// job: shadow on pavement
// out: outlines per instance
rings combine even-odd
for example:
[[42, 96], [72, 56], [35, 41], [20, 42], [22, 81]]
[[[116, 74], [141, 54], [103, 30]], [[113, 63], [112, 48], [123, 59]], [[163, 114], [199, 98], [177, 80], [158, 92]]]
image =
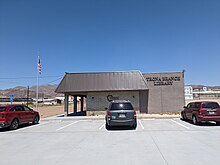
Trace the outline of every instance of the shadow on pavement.
[[[15, 129], [17, 130], [27, 127], [35, 126], [31, 123], [25, 123], [27, 124], [23, 124], [19, 125], [18, 129]], [[0, 128], [0, 132], [5, 132], [14, 131], [14, 130], [10, 130], [9, 127], [5, 127], [7, 128]], [[36, 123], [35, 125], [37, 125]], [[38, 122], [38, 124], [39, 124], [39, 123]]]
[[[194, 126], [204, 126], [208, 127], [215, 126], [220, 126], [220, 125], [216, 124], [216, 122], [200, 122], [202, 123], [198, 123]], [[193, 125], [194, 125], [192, 121], [190, 120], [181, 120], [187, 123], [189, 123]]]
[[[68, 114], [68, 116], [86, 116], [86, 111], [82, 111], [84, 112], [71, 113]], [[64, 115], [59, 115], [61, 116], [57, 116], [60, 117], [64, 117]]]
[[113, 126], [115, 127], [111, 127], [108, 129], [105, 130], [112, 131], [122, 131], [131, 130], [135, 130], [135, 129], [129, 126]]

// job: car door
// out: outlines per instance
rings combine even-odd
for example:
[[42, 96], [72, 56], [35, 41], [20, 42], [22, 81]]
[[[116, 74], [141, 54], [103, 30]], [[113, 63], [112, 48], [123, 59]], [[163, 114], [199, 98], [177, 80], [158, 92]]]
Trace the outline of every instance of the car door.
[[25, 118], [26, 122], [32, 122], [34, 118], [34, 113], [29, 107], [25, 106], [23, 106], [25, 114]]
[[185, 111], [185, 112], [187, 119], [191, 119], [192, 110], [193, 104], [194, 103], [189, 103], [186, 108]]
[[196, 103], [192, 103], [189, 109], [188, 114], [189, 119], [192, 120], [192, 114], [195, 113], [196, 107], [195, 108]]
[[192, 114], [196, 115], [197, 118], [198, 116], [200, 111], [201, 103], [200, 102], [196, 102], [194, 107], [193, 110]]
[[15, 108], [15, 112], [18, 119], [19, 119], [19, 123], [25, 123], [26, 118], [25, 115], [24, 110], [22, 106], [16, 106]]

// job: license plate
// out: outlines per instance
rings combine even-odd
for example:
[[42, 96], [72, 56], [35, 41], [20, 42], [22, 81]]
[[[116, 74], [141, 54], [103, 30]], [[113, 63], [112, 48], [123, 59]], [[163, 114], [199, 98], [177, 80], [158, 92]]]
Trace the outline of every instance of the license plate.
[[119, 118], [125, 118], [127, 116], [124, 114], [119, 114]]
[[207, 113], [211, 115], [215, 114], [215, 112], [214, 111], [210, 111], [210, 112]]

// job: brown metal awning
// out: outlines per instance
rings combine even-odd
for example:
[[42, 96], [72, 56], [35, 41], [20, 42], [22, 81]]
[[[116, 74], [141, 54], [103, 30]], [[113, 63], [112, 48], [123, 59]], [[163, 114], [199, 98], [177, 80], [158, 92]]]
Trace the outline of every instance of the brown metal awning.
[[128, 72], [105, 72], [77, 73], [66, 73], [63, 79], [60, 83], [55, 91], [57, 93], [66, 93], [81, 92], [102, 91], [119, 91], [140, 90], [146, 90], [148, 89], [146, 81], [140, 71], [130, 71]]

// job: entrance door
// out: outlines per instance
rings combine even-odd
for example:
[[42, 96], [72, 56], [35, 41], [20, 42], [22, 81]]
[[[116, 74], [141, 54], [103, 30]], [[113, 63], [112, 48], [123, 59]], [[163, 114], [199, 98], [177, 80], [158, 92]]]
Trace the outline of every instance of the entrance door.
[[142, 90], [144, 91], [140, 91], [139, 94], [139, 101], [140, 113], [148, 113], [148, 98], [149, 90]]

